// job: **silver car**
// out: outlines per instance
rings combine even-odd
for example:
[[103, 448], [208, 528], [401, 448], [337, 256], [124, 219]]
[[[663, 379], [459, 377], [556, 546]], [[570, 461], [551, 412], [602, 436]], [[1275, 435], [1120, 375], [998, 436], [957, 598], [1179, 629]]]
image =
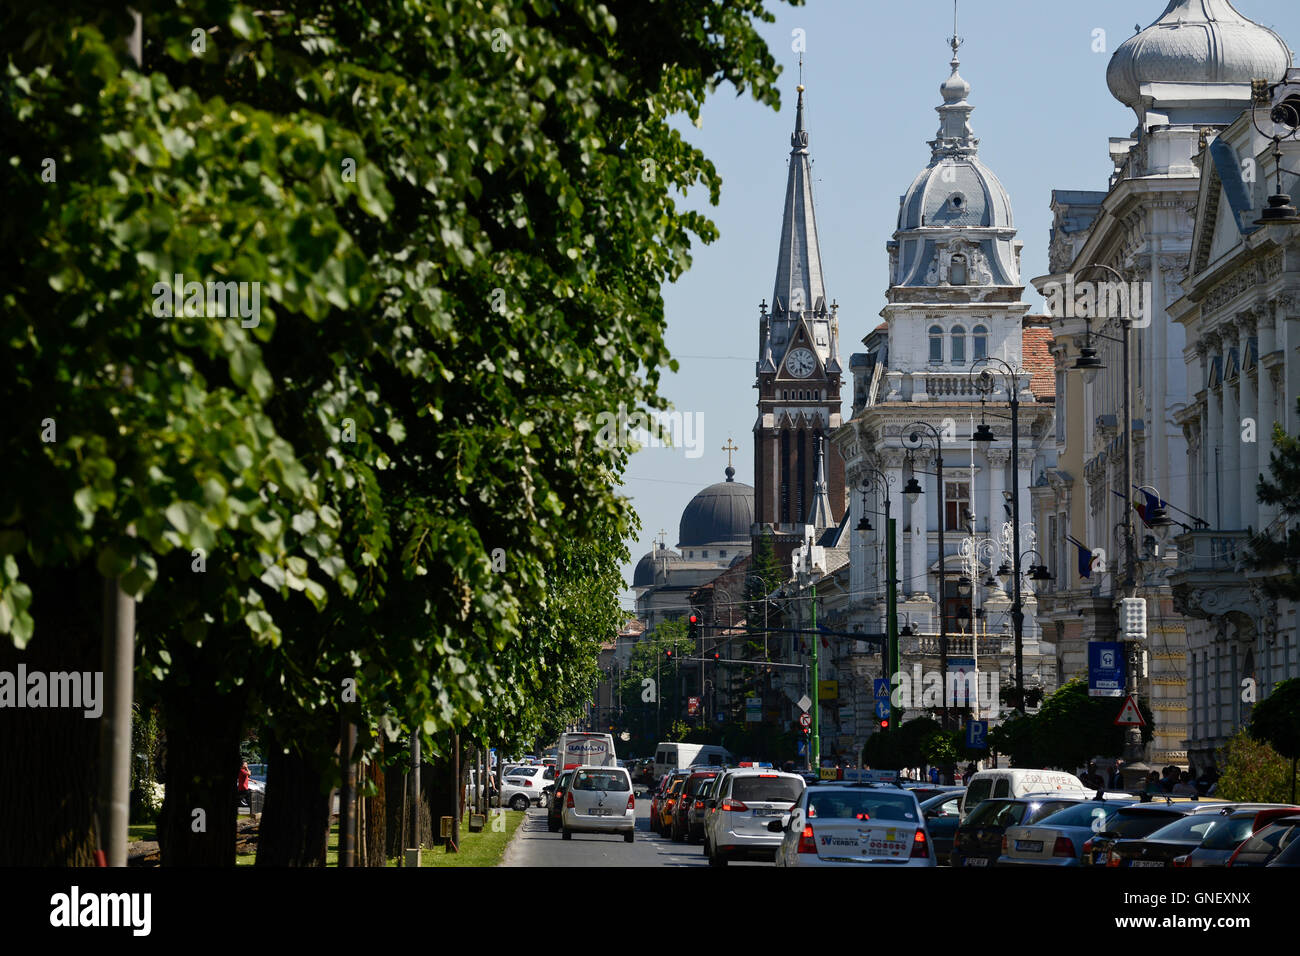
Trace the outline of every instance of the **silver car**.
[[794, 809], [783, 819], [769, 824], [770, 830], [784, 833], [775, 864], [784, 867], [807, 866], [878, 866], [933, 867], [937, 865], [936, 855], [918, 802], [912, 792], [898, 788], [871, 784], [826, 785], [814, 783], [807, 788]]
[[635, 799], [629, 773], [625, 768], [613, 767], [582, 766], [577, 768], [565, 794], [561, 819], [562, 839], [570, 840], [574, 832], [621, 834], [626, 842], [631, 843], [635, 837]]
[[1082, 865], [1083, 844], [1098, 833], [1107, 831], [1123, 807], [1138, 804], [1136, 799], [1082, 802], [1058, 811], [1030, 825], [1009, 826], [1005, 832], [1003, 849], [996, 866], [1078, 867]]

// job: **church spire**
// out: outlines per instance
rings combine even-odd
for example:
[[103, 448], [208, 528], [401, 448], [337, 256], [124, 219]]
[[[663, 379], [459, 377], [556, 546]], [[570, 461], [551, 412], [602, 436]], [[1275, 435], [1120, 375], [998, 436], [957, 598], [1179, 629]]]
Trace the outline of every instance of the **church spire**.
[[825, 474], [823, 448], [826, 439], [818, 434], [816, 452], [816, 475], [814, 487], [814, 497], [807, 524], [812, 525], [819, 531], [834, 526], [836, 522], [830, 500]]
[[812, 174], [804, 112], [804, 87], [801, 82], [797, 88], [798, 95], [794, 131], [790, 138], [791, 148], [781, 236], [772, 309], [772, 314], [787, 319], [797, 318], [800, 313], [813, 313], [825, 310], [825, 295], [812, 193]]
[[959, 36], [957, 25], [957, 0], [954, 0], [954, 30], [949, 42], [953, 54], [950, 62], [951, 74], [941, 85], [940, 90], [944, 103], [935, 109], [940, 114], [941, 122], [936, 139], [930, 143], [934, 162], [948, 156], [970, 156], [976, 154], [979, 141], [974, 135], [970, 125], [970, 117], [974, 109], [967, 100], [971, 90], [970, 84], [961, 77], [958, 71], [960, 64], [958, 52], [965, 39]]

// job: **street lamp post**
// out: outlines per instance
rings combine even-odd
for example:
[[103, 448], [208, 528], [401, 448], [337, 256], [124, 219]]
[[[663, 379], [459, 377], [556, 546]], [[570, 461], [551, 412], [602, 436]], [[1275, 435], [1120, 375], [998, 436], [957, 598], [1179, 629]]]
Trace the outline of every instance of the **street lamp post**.
[[[887, 569], [886, 672], [884, 676], [892, 683], [899, 670], [898, 649], [896, 521], [892, 516], [892, 504], [888, 488], [893, 479], [878, 467], [866, 466], [866, 474], [859, 487], [863, 497], [863, 515], [856, 529], [865, 532], [873, 530], [867, 517], [866, 500], [867, 493], [874, 488], [883, 496], [886, 537]], [[891, 693], [890, 704], [889, 729], [897, 727]]]
[[[977, 389], [986, 396], [995, 390], [997, 374], [1004, 376], [1011, 415], [1011, 447], [1012, 509], [1013, 599], [1011, 614], [1014, 633], [1017, 712], [1024, 715], [1023, 629], [1024, 615], [1021, 589], [1020, 542], [1019, 439], [1018, 427], [1019, 383], [1024, 371], [999, 358], [987, 356], [972, 363], [970, 375]], [[989, 443], [995, 439], [992, 432], [982, 423], [972, 440]]]
[[[929, 423], [918, 421], [902, 430], [910, 433], [907, 442], [909, 449], [919, 449], [926, 446], [929, 440], [933, 441], [936, 454], [936, 473], [938, 485], [938, 536], [939, 574], [938, 603], [940, 630], [939, 636], [941, 681], [943, 698], [942, 715], [942, 725], [946, 731], [949, 726], [949, 716], [947, 686], [948, 643], [946, 605], [946, 563], [944, 534], [946, 519], [946, 490], [944, 481], [941, 432]], [[905, 492], [910, 502], [915, 503], [922, 490], [914, 476], [905, 488]], [[918, 470], [913, 466], [914, 473]]]
[[[1130, 364], [1132, 321], [1125, 299], [1124, 315], [1117, 316], [1123, 333], [1118, 338], [1092, 332], [1090, 316], [1085, 317], [1085, 344], [1073, 368], [1082, 372], [1086, 383], [1091, 383], [1104, 366], [1091, 345], [1092, 335], [1121, 345], [1123, 421], [1124, 431], [1124, 476], [1125, 496], [1124, 520], [1125, 558], [1122, 584], [1123, 598], [1128, 599], [1136, 598], [1136, 560], [1133, 509], [1129, 504], [1133, 482], [1133, 442], [1132, 438], [1133, 402]], [[1126, 640], [1127, 652], [1126, 697], [1138, 694], [1138, 668], [1140, 661], [1140, 644], [1133, 640]], [[1140, 727], [1130, 725], [1126, 730], [1123, 760], [1130, 766], [1141, 761], [1143, 750]], [[1121, 284], [1127, 284], [1126, 277], [1113, 267], [1100, 263], [1093, 263], [1084, 267], [1080, 272], [1095, 268], [1108, 272]]]

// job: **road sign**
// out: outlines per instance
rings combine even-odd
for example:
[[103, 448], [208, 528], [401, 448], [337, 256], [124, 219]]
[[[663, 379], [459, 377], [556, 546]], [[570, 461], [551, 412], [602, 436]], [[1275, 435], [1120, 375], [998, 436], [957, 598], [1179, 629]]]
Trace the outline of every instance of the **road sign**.
[[974, 720], [967, 723], [966, 745], [968, 749], [978, 750], [987, 748], [988, 721], [982, 720]]
[[1124, 704], [1114, 722], [1118, 726], [1145, 726], [1145, 722], [1138, 706], [1135, 696], [1131, 695], [1126, 698]]
[[890, 702], [887, 700], [877, 700], [875, 710], [876, 717], [879, 719], [889, 719], [890, 715]]
[[746, 697], [746, 722], [761, 722], [762, 701], [760, 697]]
[[796, 752], [797, 756], [804, 756], [807, 752], [807, 742], [804, 740], [798, 740], [796, 743]]
[[874, 696], [877, 700], [882, 699], [888, 699], [891, 694], [890, 682], [888, 678], [877, 678], [873, 680]]
[[819, 696], [822, 701], [832, 701], [838, 699], [838, 680], [821, 680], [818, 682], [819, 690]]
[[800, 710], [805, 712], [809, 711], [812, 705], [812, 700], [805, 694], [797, 701], [797, 705]]
[[1090, 697], [1124, 697], [1125, 677], [1125, 663], [1122, 643], [1114, 642], [1088, 642], [1088, 667], [1089, 683], [1088, 692]]
[[804, 713], [799, 716], [800, 725], [804, 727], [809, 727], [812, 722], [812, 717], [810, 713]]

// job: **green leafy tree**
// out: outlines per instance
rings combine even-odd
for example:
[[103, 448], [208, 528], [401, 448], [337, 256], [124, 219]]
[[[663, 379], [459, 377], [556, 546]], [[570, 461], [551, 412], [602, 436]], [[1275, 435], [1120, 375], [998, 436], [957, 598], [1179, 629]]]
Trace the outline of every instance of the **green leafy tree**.
[[1252, 710], [1249, 731], [1254, 739], [1268, 744], [1277, 754], [1291, 761], [1292, 790], [1289, 799], [1294, 803], [1296, 795], [1294, 786], [1298, 762], [1300, 762], [1300, 679], [1294, 678], [1277, 683], [1267, 698], [1257, 703]]
[[1221, 769], [1215, 796], [1228, 800], [1273, 803], [1294, 802], [1296, 775], [1294, 762], [1286, 759], [1265, 742], [1254, 737], [1248, 728], [1241, 728], [1218, 754], [1218, 765]]
[[1260, 502], [1277, 506], [1286, 522], [1280, 532], [1273, 528], [1263, 529], [1252, 539], [1250, 549], [1250, 564], [1257, 569], [1273, 571], [1270, 576], [1260, 579], [1261, 586], [1271, 595], [1300, 602], [1300, 520], [1300, 468], [1300, 437], [1287, 435], [1280, 423], [1275, 423], [1270, 454], [1270, 478], [1260, 474], [1257, 486], [1257, 497]]

